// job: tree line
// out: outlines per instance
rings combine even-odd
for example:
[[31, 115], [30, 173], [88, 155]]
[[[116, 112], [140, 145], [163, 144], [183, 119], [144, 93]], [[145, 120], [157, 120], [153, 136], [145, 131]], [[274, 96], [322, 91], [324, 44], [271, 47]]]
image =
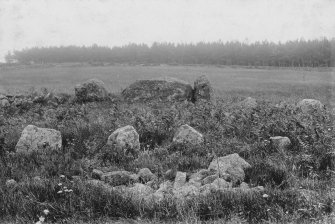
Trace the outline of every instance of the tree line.
[[104, 46], [99, 46], [95, 44], [91, 46], [81, 46], [37, 47], [25, 49], [18, 51], [8, 52], [5, 58], [6, 62], [29, 63], [59, 63], [78, 62], [101, 63], [120, 63], [143, 64], [198, 64], [221, 65], [263, 66], [296, 67], [329, 67], [334, 66], [335, 50], [335, 38], [331, 39], [321, 38], [323, 39], [307, 40], [303, 39], [281, 43], [277, 43], [265, 41], [251, 43], [247, 43], [236, 41], [225, 42], [219, 41], [214, 42], [182, 43], [178, 44], [163, 42], [165, 43], [154, 43], [150, 46], [143, 44], [129, 44], [124, 46], [111, 48]]

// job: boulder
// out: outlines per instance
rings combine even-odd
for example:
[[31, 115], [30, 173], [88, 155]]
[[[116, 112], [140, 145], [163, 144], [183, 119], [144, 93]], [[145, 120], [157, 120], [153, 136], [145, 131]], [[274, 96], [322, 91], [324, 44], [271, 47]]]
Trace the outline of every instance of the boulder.
[[124, 149], [128, 149], [132, 151], [133, 152], [137, 152], [140, 148], [139, 135], [133, 126], [128, 125], [128, 126], [123, 127], [116, 130], [108, 137], [107, 145], [115, 145]]
[[257, 107], [258, 105], [257, 100], [251, 97], [247, 97], [247, 98], [240, 102], [239, 105], [244, 108], [249, 109], [253, 109]]
[[201, 100], [211, 100], [213, 97], [213, 90], [211, 85], [207, 77], [205, 76], [201, 76], [197, 78], [194, 83], [194, 96], [193, 94], [194, 100], [195, 102]]
[[145, 183], [146, 183], [153, 180], [157, 178], [150, 170], [151, 169], [146, 168], [142, 168], [138, 173], [139, 179], [140, 182]]
[[113, 172], [108, 172], [103, 174], [101, 179], [112, 186], [128, 185], [137, 181], [135, 176], [131, 173], [127, 171], [111, 171]]
[[186, 124], [184, 125], [182, 125], [176, 132], [173, 138], [173, 142], [176, 143], [181, 143], [181, 144], [185, 143], [193, 145], [197, 145], [203, 143], [204, 141], [203, 135], [190, 126]]
[[285, 154], [288, 148], [290, 147], [291, 143], [290, 139], [288, 137], [276, 136], [274, 137], [270, 137], [270, 141], [273, 147], [279, 152]]
[[39, 128], [33, 125], [28, 125], [23, 131], [19, 140], [16, 146], [16, 152], [23, 153], [30, 153], [34, 151], [53, 150], [57, 150], [61, 148], [62, 147], [62, 143], [61, 132], [53, 129], [41, 128]]
[[318, 100], [312, 99], [304, 99], [299, 102], [298, 101], [297, 107], [300, 108], [303, 113], [310, 113], [314, 111], [319, 111], [324, 109], [324, 105]]
[[180, 188], [185, 185], [186, 181], [186, 176], [187, 176], [185, 172], [179, 172], [179, 170], [176, 174], [176, 175], [173, 187], [174, 190]]
[[192, 98], [192, 86], [184, 81], [173, 78], [166, 77], [168, 78], [153, 80], [139, 80], [132, 84], [128, 87], [122, 92], [122, 96], [128, 101], [133, 102], [173, 102], [190, 101]]
[[249, 163], [248, 163], [236, 153], [225, 156], [213, 159], [213, 160], [210, 164], [208, 169], [217, 171], [220, 175], [225, 173], [228, 174], [231, 179], [235, 181], [243, 181], [245, 176], [244, 169], [250, 168], [251, 167]]
[[77, 100], [81, 102], [101, 101], [106, 99], [108, 97], [108, 93], [104, 86], [103, 82], [97, 79], [91, 79], [75, 86], [75, 95]]

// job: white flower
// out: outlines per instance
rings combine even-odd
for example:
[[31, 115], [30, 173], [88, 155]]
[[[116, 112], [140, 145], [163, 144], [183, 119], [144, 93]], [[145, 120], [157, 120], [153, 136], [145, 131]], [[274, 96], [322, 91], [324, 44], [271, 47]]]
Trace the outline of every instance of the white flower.
[[43, 213], [46, 215], [50, 214], [49, 213], [49, 211], [50, 210], [47, 209], [43, 210]]
[[60, 194], [64, 191], [59, 190], [61, 191], [56, 192], [59, 194]]
[[44, 222], [45, 219], [42, 215], [40, 218], [39, 216], [39, 221], [42, 222]]
[[41, 223], [43, 222], [39, 221], [34, 224], [43, 224]]
[[66, 189], [65, 188], [64, 192], [68, 192], [70, 190]]
[[262, 198], [263, 197], [264, 198], [268, 198], [270, 196], [267, 194], [263, 194]]
[[59, 183], [58, 186], [62, 186], [62, 183]]
[[69, 190], [67, 191], [69, 192], [73, 192], [73, 190], [71, 189]]
[[65, 187], [64, 185], [64, 189], [67, 189], [66, 185]]
[[60, 175], [60, 178], [65, 178], [65, 175]]

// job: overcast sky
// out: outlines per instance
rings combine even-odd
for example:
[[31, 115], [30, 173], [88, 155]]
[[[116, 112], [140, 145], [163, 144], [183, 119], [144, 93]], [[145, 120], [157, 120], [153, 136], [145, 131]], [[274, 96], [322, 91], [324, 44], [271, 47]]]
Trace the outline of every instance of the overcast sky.
[[309, 39], [324, 37], [330, 38], [335, 37], [335, 0], [0, 0], [0, 62], [9, 50], [38, 46], [73, 45], [91, 45], [95, 43], [99, 45], [114, 46], [130, 43], [145, 43], [150, 44], [156, 41], [176, 42], [221, 41], [237, 40], [253, 42], [259, 40], [280, 41], [293, 40], [302, 38]]

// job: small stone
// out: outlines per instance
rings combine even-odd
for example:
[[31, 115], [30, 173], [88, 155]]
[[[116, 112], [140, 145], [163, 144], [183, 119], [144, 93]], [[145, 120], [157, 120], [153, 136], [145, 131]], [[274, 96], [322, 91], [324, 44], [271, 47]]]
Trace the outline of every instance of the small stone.
[[77, 100], [83, 102], [101, 101], [104, 100], [108, 97], [108, 93], [104, 86], [104, 84], [101, 80], [95, 79], [90, 79], [81, 84], [76, 85], [75, 88], [75, 95]]
[[286, 152], [291, 145], [291, 142], [289, 138], [288, 137], [276, 136], [274, 137], [270, 137], [270, 140], [272, 145], [277, 151], [281, 153], [286, 154]]
[[318, 100], [312, 99], [304, 99], [299, 102], [298, 101], [297, 107], [300, 108], [303, 113], [310, 113], [314, 111], [320, 111], [324, 109], [324, 105]]
[[176, 174], [175, 181], [173, 187], [175, 189], [181, 188], [181, 187], [185, 185], [186, 181], [186, 176], [187, 176], [185, 172], [177, 172]]
[[96, 179], [101, 180], [104, 173], [100, 170], [96, 169], [93, 169], [92, 174], [92, 178]]
[[213, 97], [213, 89], [207, 77], [203, 75], [197, 78], [194, 83], [194, 101], [205, 100], [211, 100]]
[[133, 126], [128, 125], [128, 126], [123, 127], [116, 130], [108, 137], [107, 145], [115, 145], [124, 149], [128, 149], [132, 151], [136, 152], [140, 149], [139, 134], [138, 134]]
[[231, 179], [238, 181], [236, 180], [243, 181], [245, 176], [244, 169], [250, 168], [252, 166], [248, 163], [236, 153], [225, 156], [213, 159], [211, 163], [210, 164], [208, 169], [217, 171], [220, 175], [228, 174]]
[[59, 131], [52, 129], [43, 128], [39, 128], [33, 125], [28, 125], [22, 132], [21, 136], [16, 146], [16, 152], [23, 153], [30, 153], [33, 151], [43, 151], [47, 149], [48, 150], [59, 150], [62, 146], [62, 140], [60, 131]]
[[14, 179], [10, 179], [6, 181], [6, 187], [9, 188], [14, 188], [18, 186], [18, 184]]
[[153, 180], [157, 178], [150, 170], [151, 169], [146, 168], [142, 168], [138, 173], [139, 179], [142, 183], [146, 183]]
[[247, 183], [243, 182], [242, 182], [239, 187], [239, 188], [243, 190], [247, 190], [251, 188], [249, 186]]
[[190, 126], [186, 124], [184, 125], [182, 125], [176, 132], [173, 138], [173, 142], [182, 144], [184, 143], [188, 143], [192, 145], [198, 145], [204, 142], [204, 139], [202, 134]]
[[253, 109], [257, 107], [258, 105], [257, 100], [251, 97], [247, 97], [247, 98], [239, 103], [240, 106], [247, 109]]

